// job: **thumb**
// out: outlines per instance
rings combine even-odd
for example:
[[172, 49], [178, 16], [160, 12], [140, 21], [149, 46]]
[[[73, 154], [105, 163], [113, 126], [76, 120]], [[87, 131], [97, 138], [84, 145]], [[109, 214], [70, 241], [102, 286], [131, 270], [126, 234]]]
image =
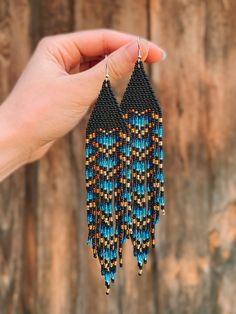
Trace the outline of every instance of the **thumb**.
[[[111, 81], [114, 81], [122, 78], [126, 74], [127, 74], [133, 70], [134, 63], [137, 61], [138, 55], [138, 45], [137, 41], [132, 41], [132, 42], [122, 47], [110, 54], [107, 60], [105, 59], [85, 73], [87, 78], [90, 82], [94, 81], [94, 83], [98, 81], [102, 82], [105, 77], [105, 73], [106, 63], [107, 63], [109, 77]], [[142, 44], [140, 41], [140, 49], [142, 60], [146, 59], [148, 55], [149, 47], [148, 42], [142, 39]]]

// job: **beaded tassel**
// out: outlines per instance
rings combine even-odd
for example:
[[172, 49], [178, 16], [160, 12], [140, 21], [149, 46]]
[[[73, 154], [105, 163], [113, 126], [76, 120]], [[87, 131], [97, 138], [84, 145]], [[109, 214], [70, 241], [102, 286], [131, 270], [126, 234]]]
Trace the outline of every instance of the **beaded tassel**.
[[163, 172], [162, 121], [162, 115], [159, 103], [154, 94], [145, 71], [141, 58], [138, 58], [133, 72], [127, 88], [121, 103], [121, 111], [130, 131], [131, 151], [130, 161], [131, 163], [131, 190], [132, 210], [129, 219], [129, 233], [132, 239], [134, 254], [136, 256], [140, 275], [142, 272], [143, 264], [147, 262], [150, 246], [155, 247], [155, 226], [158, 222], [160, 209], [164, 212], [164, 176]]
[[101, 273], [104, 278], [107, 289], [107, 294], [109, 293], [110, 283], [114, 282], [118, 255], [120, 264], [122, 267], [122, 248], [127, 236], [127, 232], [129, 219], [128, 206], [127, 205], [130, 201], [130, 194], [127, 182], [126, 175], [130, 176], [129, 163], [129, 142], [128, 129], [123, 119], [122, 114], [112, 92], [110, 83], [107, 78], [104, 82], [88, 124], [86, 132], [86, 173], [87, 207], [88, 239], [88, 244], [92, 243], [93, 256], [98, 258], [101, 265]]

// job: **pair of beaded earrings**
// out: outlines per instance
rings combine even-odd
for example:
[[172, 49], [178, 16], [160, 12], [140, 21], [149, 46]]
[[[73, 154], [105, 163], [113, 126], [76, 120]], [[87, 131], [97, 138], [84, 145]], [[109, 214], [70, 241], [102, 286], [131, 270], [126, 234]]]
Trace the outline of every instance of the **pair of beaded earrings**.
[[137, 260], [140, 276], [142, 272], [143, 264], [147, 263], [148, 254], [151, 247], [155, 248], [155, 227], [158, 222], [160, 211], [164, 214], [164, 184], [162, 135], [163, 137], [162, 116], [159, 102], [156, 98], [144, 69], [141, 57], [140, 45], [138, 40], [138, 58], [123, 98], [119, 106], [113, 94], [106, 65], [106, 76], [96, 103], [89, 120], [86, 132], [86, 176], [87, 204], [88, 244], [91, 243], [94, 257], [99, 259], [101, 267], [101, 274], [104, 278], [107, 289], [106, 293], [109, 294], [110, 284], [114, 282], [118, 259], [121, 268], [123, 264], [122, 256], [123, 246], [127, 239], [131, 239], [133, 246], [133, 253]]

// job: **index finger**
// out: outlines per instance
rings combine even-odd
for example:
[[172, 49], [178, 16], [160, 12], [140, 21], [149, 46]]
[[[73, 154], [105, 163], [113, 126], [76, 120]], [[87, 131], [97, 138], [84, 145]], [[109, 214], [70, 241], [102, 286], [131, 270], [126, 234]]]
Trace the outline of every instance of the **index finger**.
[[[124, 45], [134, 40], [137, 36], [116, 31], [112, 30], [102, 29], [96, 30], [89, 30], [71, 33], [63, 34], [52, 36], [51, 42], [54, 47], [55, 44], [60, 56], [60, 60], [62, 54], [64, 64], [67, 70], [69, 70], [78, 64], [81, 56], [86, 57], [95, 57], [107, 54], [109, 54]], [[150, 63], [154, 62], [160, 59], [161, 50], [157, 45], [149, 41], [149, 53], [147, 57], [146, 61]], [[54, 44], [52, 43], [54, 38]], [[137, 47], [137, 53], [138, 51], [138, 45]]]

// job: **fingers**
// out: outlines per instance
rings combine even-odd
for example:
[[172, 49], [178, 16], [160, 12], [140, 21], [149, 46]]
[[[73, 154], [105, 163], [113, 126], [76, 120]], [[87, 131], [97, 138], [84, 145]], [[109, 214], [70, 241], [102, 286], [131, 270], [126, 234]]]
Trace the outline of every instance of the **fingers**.
[[[85, 103], [88, 106], [95, 100], [98, 94], [105, 76], [105, 69], [107, 60], [103, 59], [103, 60], [93, 67], [88, 70], [81, 73], [75, 74], [70, 76], [70, 84], [72, 88], [78, 90], [78, 86], [80, 87], [80, 94], [82, 97], [82, 99], [86, 99]], [[130, 43], [120, 48], [109, 55], [108, 60], [108, 71], [110, 78], [111, 82], [118, 79], [131, 72], [137, 59], [138, 55], [138, 47], [137, 40], [132, 40]], [[140, 42], [141, 55], [143, 60], [151, 59], [149, 56], [152, 48], [151, 43], [147, 41], [142, 39]], [[162, 50], [157, 48], [155, 52], [155, 61], [158, 61], [164, 58], [164, 54]], [[86, 92], [86, 95], [81, 94], [81, 92], [84, 93]]]
[[[111, 30], [101, 29], [97, 30], [91, 30], [66, 34], [59, 35], [48, 37], [42, 40], [39, 46], [49, 51], [64, 68], [68, 72], [79, 63], [81, 56], [86, 57], [94, 57], [109, 54], [114, 51], [126, 44], [137, 39], [137, 37], [133, 35], [123, 33]], [[160, 48], [153, 43], [149, 42], [149, 48], [150, 52], [147, 58], [146, 62], [156, 62], [159, 58], [159, 50]]]

